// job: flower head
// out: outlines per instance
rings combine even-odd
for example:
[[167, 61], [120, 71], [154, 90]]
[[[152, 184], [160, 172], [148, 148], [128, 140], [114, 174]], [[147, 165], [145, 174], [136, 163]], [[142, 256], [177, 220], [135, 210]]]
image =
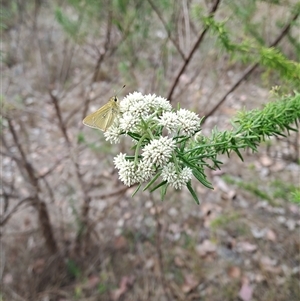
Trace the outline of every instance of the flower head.
[[149, 105], [154, 112], [160, 112], [171, 111], [172, 107], [169, 101], [163, 97], [157, 96], [154, 94], [150, 94], [145, 96], [145, 100]]
[[182, 132], [186, 135], [191, 136], [200, 129], [200, 121], [201, 121], [197, 114], [195, 114], [195, 113], [185, 109], [181, 109], [177, 111], [178, 120], [180, 124]]
[[131, 114], [128, 112], [126, 113], [124, 113], [120, 119], [120, 125], [119, 125], [121, 130], [126, 132], [127, 133], [129, 131], [133, 131], [133, 133], [136, 129], [136, 127], [140, 121], [139, 117], [136, 115]]
[[130, 112], [131, 108], [136, 104], [142, 102], [144, 102], [144, 96], [139, 92], [135, 92], [133, 93], [129, 93], [120, 103], [120, 109], [121, 113]]
[[192, 177], [192, 171], [189, 167], [185, 167], [181, 170], [179, 172], [177, 171], [174, 163], [171, 162], [169, 163], [163, 167], [162, 171], [162, 175], [161, 175], [164, 181], [167, 181], [170, 185], [176, 189], [181, 189]]
[[143, 161], [147, 163], [148, 164], [154, 164], [158, 166], [162, 166], [166, 164], [169, 160], [171, 157], [176, 145], [174, 140], [172, 138], [164, 137], [160, 137], [159, 139], [155, 139], [150, 142], [149, 144], [144, 147], [142, 155], [143, 159]]
[[167, 129], [168, 133], [176, 132], [179, 129], [180, 125], [180, 123], [177, 114], [173, 112], [164, 112], [160, 117], [158, 123], [158, 124], [163, 126]]
[[106, 141], [109, 141], [112, 145], [112, 143], [116, 143], [115, 144], [120, 142], [120, 136], [122, 132], [121, 128], [120, 128], [118, 123], [115, 122], [113, 125], [108, 128], [106, 132], [104, 132], [104, 135], [106, 139]]
[[136, 167], [133, 161], [126, 160], [126, 154], [124, 154], [120, 153], [119, 155], [114, 158], [114, 163], [116, 168], [119, 169], [119, 178], [125, 185], [130, 186], [138, 182], [139, 182], [139, 180], [136, 171]]

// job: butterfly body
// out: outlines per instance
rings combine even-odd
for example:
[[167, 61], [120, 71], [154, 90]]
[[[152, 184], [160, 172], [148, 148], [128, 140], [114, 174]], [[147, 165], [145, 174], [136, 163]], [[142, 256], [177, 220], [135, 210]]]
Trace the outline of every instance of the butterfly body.
[[118, 116], [119, 112], [119, 100], [116, 96], [112, 96], [114, 97], [111, 97], [107, 104], [100, 108], [95, 112], [85, 117], [83, 121], [83, 124], [92, 128], [99, 129], [103, 131], [106, 131], [113, 123], [116, 117]]

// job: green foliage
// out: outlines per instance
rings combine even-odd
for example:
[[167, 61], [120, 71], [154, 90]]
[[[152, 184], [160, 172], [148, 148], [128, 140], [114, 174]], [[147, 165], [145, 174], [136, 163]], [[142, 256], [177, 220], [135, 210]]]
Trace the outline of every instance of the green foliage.
[[85, 143], [86, 142], [84, 134], [81, 132], [77, 134], [77, 143], [80, 144]]
[[285, 182], [278, 180], [276, 180], [271, 183], [271, 186], [274, 190], [273, 194], [274, 198], [280, 198], [285, 200], [286, 201], [291, 201], [297, 203], [299, 203], [300, 201], [300, 197], [299, 199], [300, 194], [300, 190], [296, 187], [293, 185], [287, 182]]
[[[291, 126], [300, 121], [300, 94], [295, 94], [297, 95], [285, 97], [278, 101], [268, 103], [263, 110], [258, 110], [244, 111], [240, 112], [233, 122], [234, 130], [221, 132], [214, 128], [211, 137], [200, 136], [197, 142], [192, 143], [190, 147], [181, 154], [187, 161], [195, 162], [199, 165], [214, 168], [219, 168], [221, 162], [217, 160], [217, 155], [226, 153], [228, 156], [233, 151], [243, 160], [239, 150], [249, 148], [256, 152], [260, 142], [274, 135], [285, 136], [284, 131], [298, 131]], [[209, 158], [213, 163], [212, 167], [206, 162]]]
[[74, 20], [72, 20], [65, 14], [63, 12], [58, 6], [55, 11], [55, 15], [57, 22], [61, 25], [64, 30], [70, 37], [78, 42], [79, 40], [79, 33], [81, 22], [81, 20], [80, 19]]
[[100, 282], [97, 288], [98, 292], [100, 295], [105, 293], [107, 292], [109, 288], [108, 287], [105, 283], [102, 282], [101, 284]]
[[73, 277], [78, 278], [81, 276], [81, 271], [79, 267], [77, 265], [74, 260], [70, 259], [68, 259], [66, 263], [67, 270], [69, 274]]
[[[258, 63], [262, 66], [268, 69], [276, 71], [280, 77], [296, 87], [299, 87], [300, 77], [300, 64], [294, 61], [287, 59], [285, 55], [278, 49], [274, 47], [269, 47], [262, 45], [264, 43], [258, 43], [250, 37], [243, 37], [242, 41], [226, 28], [227, 21], [219, 22], [212, 17], [203, 17], [203, 21], [204, 23], [216, 37], [221, 47], [231, 55], [232, 59], [246, 63]], [[235, 43], [234, 39], [238, 40]]]
[[1, 4], [0, 5], [0, 32], [5, 31], [3, 30], [8, 30], [12, 25], [14, 21], [14, 18], [17, 13], [17, 1], [7, 1], [9, 2], [5, 4], [7, 5]]
[[260, 50], [260, 64], [268, 68], [273, 69], [279, 72], [280, 76], [289, 80], [294, 81], [299, 83], [300, 81], [300, 64], [289, 60], [277, 49], [273, 47], [268, 48], [264, 47], [263, 46]]
[[236, 185], [241, 188], [250, 192], [255, 195], [261, 199], [267, 200], [271, 205], [277, 205], [276, 199], [280, 198], [286, 201], [290, 201], [299, 204], [300, 202], [300, 190], [295, 186], [285, 182], [278, 180], [272, 182], [269, 188], [269, 194], [258, 188], [258, 183], [246, 183], [240, 180], [237, 180], [225, 174], [222, 178], [228, 183]]
[[291, 201], [295, 203], [300, 206], [300, 189], [296, 189], [295, 191], [291, 193]]
[[233, 213], [229, 215], [221, 215], [215, 219], [210, 223], [210, 226], [212, 229], [221, 228], [225, 227], [227, 224], [231, 222], [239, 219], [240, 218], [239, 214], [235, 213]]

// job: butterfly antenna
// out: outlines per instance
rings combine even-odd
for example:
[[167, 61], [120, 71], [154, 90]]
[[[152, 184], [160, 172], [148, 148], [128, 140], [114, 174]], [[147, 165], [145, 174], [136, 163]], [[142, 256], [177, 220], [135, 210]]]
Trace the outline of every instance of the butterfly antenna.
[[117, 92], [116, 94], [115, 92], [115, 96], [117, 96], [120, 92], [120, 91], [126, 87], [126, 85], [123, 85]]

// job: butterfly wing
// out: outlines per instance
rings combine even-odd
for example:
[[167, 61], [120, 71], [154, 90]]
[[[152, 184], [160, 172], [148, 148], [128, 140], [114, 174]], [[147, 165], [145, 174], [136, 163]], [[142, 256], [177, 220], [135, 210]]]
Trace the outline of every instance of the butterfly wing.
[[84, 118], [83, 123], [84, 124], [92, 128], [99, 129], [103, 131], [106, 131], [108, 127], [112, 124], [114, 115], [112, 109], [112, 108], [109, 103], [108, 103], [93, 113]]
[[108, 103], [93, 113], [84, 118], [83, 123], [84, 124], [90, 127], [104, 131], [106, 131], [112, 124], [115, 118], [119, 113], [119, 102], [118, 98], [115, 96], [110, 99]]

